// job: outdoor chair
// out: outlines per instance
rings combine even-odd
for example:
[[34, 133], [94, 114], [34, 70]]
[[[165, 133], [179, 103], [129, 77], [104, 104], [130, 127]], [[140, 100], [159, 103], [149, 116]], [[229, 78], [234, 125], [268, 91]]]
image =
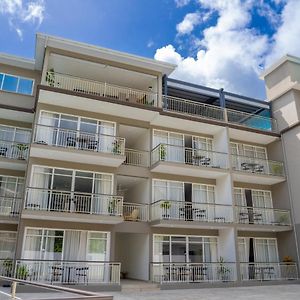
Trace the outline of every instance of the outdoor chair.
[[6, 157], [7, 155], [8, 148], [6, 147], [0, 147], [0, 156]]
[[76, 273], [77, 283], [80, 283], [81, 281], [85, 284], [88, 284], [88, 275], [89, 267], [78, 267], [75, 269]]
[[76, 147], [76, 138], [72, 137], [67, 137], [67, 146], [70, 147]]

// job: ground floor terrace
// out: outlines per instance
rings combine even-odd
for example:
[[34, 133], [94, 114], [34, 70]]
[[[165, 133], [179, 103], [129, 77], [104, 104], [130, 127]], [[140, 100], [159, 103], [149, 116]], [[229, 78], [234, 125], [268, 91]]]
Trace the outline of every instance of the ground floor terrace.
[[280, 239], [273, 234], [266, 234], [259, 236], [249, 233], [238, 233], [233, 228], [197, 230], [193, 229], [150, 229], [144, 224], [144, 232], [141, 228], [139, 233], [130, 231], [141, 224], [129, 222], [118, 227], [114, 225], [97, 225], [92, 231], [87, 224], [86, 229], [82, 230], [26, 226], [19, 233], [15, 231], [0, 231], [0, 275], [26, 280], [61, 285], [89, 286], [110, 289], [120, 288], [122, 284], [122, 279], [130, 279], [153, 283], [160, 287], [167, 286], [176, 288], [176, 284], [209, 284], [240, 285], [258, 282], [293, 281], [298, 280], [298, 273], [297, 264], [291, 259], [283, 261], [281, 252]]

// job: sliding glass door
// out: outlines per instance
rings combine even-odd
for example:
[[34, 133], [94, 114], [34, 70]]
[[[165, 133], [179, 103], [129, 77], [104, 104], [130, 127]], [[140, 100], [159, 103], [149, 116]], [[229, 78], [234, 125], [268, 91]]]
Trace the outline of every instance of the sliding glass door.
[[27, 199], [27, 206], [30, 206], [47, 210], [64, 211], [73, 211], [87, 213], [96, 212], [104, 212], [108, 205], [107, 201], [102, 200], [106, 197], [102, 195], [111, 195], [113, 191], [113, 175], [111, 174], [89, 172], [76, 170], [44, 167], [40, 166], [33, 166], [31, 184]]
[[163, 146], [165, 151], [163, 151], [165, 154], [165, 160], [169, 161], [178, 162], [185, 162], [185, 156], [184, 139], [184, 135], [182, 134], [165, 131], [159, 130], [154, 130], [153, 133], [153, 149], [159, 145], [162, 144]]
[[40, 143], [65, 147], [70, 147], [84, 149], [95, 150], [103, 152], [112, 152], [115, 133], [116, 129], [115, 123], [111, 122], [87, 118], [77, 116], [58, 113], [44, 111], [40, 111], [39, 121], [36, 133], [36, 142]]
[[166, 235], [153, 235], [153, 262], [161, 262], [184, 263], [204, 263], [217, 262], [218, 253], [217, 248], [217, 237], [186, 236]]
[[76, 261], [105, 261], [109, 260], [109, 233], [105, 232], [71, 230], [33, 228], [26, 228], [22, 256], [23, 259], [55, 260]]

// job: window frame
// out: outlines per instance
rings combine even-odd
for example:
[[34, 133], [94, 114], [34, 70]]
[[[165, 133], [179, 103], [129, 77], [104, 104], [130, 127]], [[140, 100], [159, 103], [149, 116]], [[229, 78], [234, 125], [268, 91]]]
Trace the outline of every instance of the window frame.
[[[3, 76], [1, 81], [0, 84], [0, 91], [11, 93], [19, 94], [22, 95], [33, 96], [33, 93], [35, 85], [35, 79], [29, 77], [12, 74], [3, 72], [0, 72]], [[3, 90], [3, 86], [4, 82], [6, 76], [11, 76], [17, 78], [17, 83], [15, 91], [11, 91]], [[32, 81], [32, 85], [30, 94], [18, 92], [20, 79], [23, 79]]]

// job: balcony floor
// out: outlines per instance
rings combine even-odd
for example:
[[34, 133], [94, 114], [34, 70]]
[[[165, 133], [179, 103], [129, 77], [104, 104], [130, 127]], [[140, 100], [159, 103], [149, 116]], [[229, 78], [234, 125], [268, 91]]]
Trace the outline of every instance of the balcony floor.
[[209, 178], [216, 179], [221, 177], [229, 173], [229, 170], [216, 167], [209, 167], [187, 164], [179, 162], [172, 162], [160, 161], [153, 165], [152, 164], [151, 171], [153, 172], [169, 174], [176, 174], [184, 176], [189, 176]]
[[221, 229], [231, 227], [234, 225], [232, 223], [216, 222], [208, 222], [194, 221], [176, 220], [172, 220], [164, 219], [166, 220], [161, 219], [163, 220], [157, 220], [151, 221], [150, 225], [153, 227], [174, 228], [187, 228], [208, 229]]
[[71, 222], [88, 223], [101, 224], [117, 224], [123, 222], [123, 217], [119, 216], [100, 215], [70, 212], [45, 211], [41, 210], [32, 210], [24, 209], [21, 216], [22, 219], [35, 219], [39, 220], [43, 219], [46, 220], [58, 221]]
[[265, 174], [254, 173], [242, 171], [236, 171], [236, 169], [233, 173], [233, 180], [237, 182], [241, 182], [258, 184], [271, 185], [283, 182], [287, 179], [283, 176], [277, 176]]
[[38, 144], [32, 144], [30, 154], [31, 157], [34, 157], [50, 159], [63, 161], [76, 162], [80, 163], [101, 165], [103, 166], [118, 167], [125, 161], [126, 157], [122, 155], [115, 155], [111, 153], [96, 152], [92, 151], [76, 149], [51, 146]]

